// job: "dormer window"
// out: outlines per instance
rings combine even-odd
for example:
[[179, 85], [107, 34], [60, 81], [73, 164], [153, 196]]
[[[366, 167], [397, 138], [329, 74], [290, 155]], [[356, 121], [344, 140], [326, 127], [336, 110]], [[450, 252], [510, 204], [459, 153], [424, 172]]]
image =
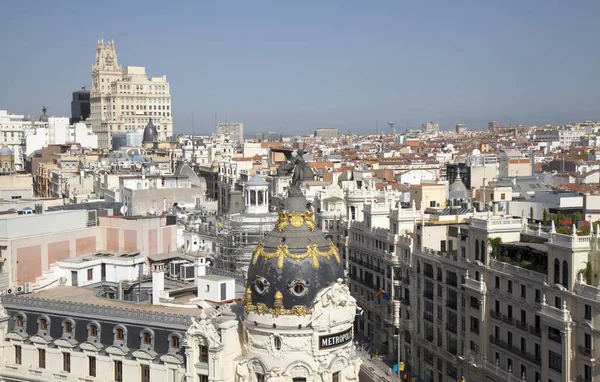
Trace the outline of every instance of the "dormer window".
[[143, 343], [147, 345], [150, 345], [152, 341], [151, 341], [152, 339], [151, 334], [147, 332], [143, 333]]
[[95, 324], [91, 324], [89, 327], [89, 336], [92, 337], [96, 337], [98, 334], [98, 328]]
[[42, 318], [39, 323], [39, 329], [43, 331], [47, 330], [48, 328], [48, 323], [46, 319]]
[[16, 326], [20, 328], [22, 328], [24, 325], [24, 320], [23, 316], [19, 315], [16, 318]]
[[67, 321], [64, 325], [64, 333], [67, 334], [71, 334], [73, 330], [73, 328], [72, 323]]
[[172, 338], [171, 336], [170, 347], [173, 349], [179, 349], [180, 345], [179, 337], [175, 336], [173, 336]]
[[115, 338], [117, 341], [121, 341], [124, 340], [124, 333], [123, 329], [119, 328], [117, 328], [116, 331]]

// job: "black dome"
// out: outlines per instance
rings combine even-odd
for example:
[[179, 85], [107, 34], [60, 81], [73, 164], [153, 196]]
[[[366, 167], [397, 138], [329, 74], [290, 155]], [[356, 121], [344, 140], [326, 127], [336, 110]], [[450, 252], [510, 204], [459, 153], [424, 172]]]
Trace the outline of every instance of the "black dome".
[[157, 130], [151, 119], [149, 119], [149, 121], [143, 132], [143, 142], [153, 142], [157, 140], [158, 134]]
[[253, 306], [264, 305], [267, 309], [276, 308], [281, 300], [280, 308], [288, 310], [301, 306], [309, 308], [319, 292], [339, 278], [344, 278], [344, 268], [336, 247], [330, 240], [326, 239], [323, 233], [316, 230], [313, 212], [307, 210], [307, 201], [303, 195], [289, 196], [284, 202], [284, 207], [280, 212], [274, 230], [267, 234], [254, 251], [248, 271], [247, 288], [247, 296], [252, 300], [245, 303]]

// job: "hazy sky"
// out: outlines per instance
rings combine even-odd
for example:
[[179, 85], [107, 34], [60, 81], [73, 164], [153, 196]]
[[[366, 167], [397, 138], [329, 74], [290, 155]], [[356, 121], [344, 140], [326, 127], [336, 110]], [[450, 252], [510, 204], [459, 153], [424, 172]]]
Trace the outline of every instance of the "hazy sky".
[[499, 1], [306, 1], [71, 1], [3, 1], [0, 27], [0, 108], [16, 113], [39, 115], [44, 104], [52, 115], [70, 115], [70, 93], [84, 85], [91, 87], [91, 70], [98, 38], [115, 39], [119, 64], [146, 66], [149, 75], [166, 74], [171, 85], [175, 132], [190, 132], [193, 111], [197, 133], [209, 133], [213, 128], [216, 111], [220, 121], [244, 122], [247, 133], [282, 130], [286, 134], [305, 132], [321, 127], [333, 127], [354, 132], [374, 131], [377, 117], [381, 131], [387, 121], [394, 120], [398, 126], [417, 126], [428, 120], [438, 121], [446, 129], [463, 122], [474, 128], [484, 127], [490, 119], [502, 123], [541, 124], [600, 118], [599, 101], [600, 34], [598, 24], [600, 1], [503, 0]]

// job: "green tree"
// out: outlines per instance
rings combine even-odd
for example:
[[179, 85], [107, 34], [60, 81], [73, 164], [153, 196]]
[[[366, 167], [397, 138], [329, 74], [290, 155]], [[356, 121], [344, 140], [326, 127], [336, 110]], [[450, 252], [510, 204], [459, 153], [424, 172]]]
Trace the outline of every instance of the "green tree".
[[529, 217], [530, 219], [530, 223], [534, 224], [532, 223], [534, 223], [533, 214], [533, 207], [530, 207]]
[[582, 214], [578, 211], [577, 211], [573, 213], [571, 217], [572, 217], [572, 222], [573, 224], [577, 224], [581, 219], [582, 218]]
[[492, 238], [490, 236], [487, 240], [488, 246], [489, 244], [492, 249], [491, 254], [494, 259], [498, 258], [499, 252], [499, 248], [502, 243], [502, 239], [500, 237], [496, 237]]
[[542, 221], [544, 225], [548, 225], [550, 220], [549, 215], [546, 209], [544, 209], [543, 212], [543, 217]]

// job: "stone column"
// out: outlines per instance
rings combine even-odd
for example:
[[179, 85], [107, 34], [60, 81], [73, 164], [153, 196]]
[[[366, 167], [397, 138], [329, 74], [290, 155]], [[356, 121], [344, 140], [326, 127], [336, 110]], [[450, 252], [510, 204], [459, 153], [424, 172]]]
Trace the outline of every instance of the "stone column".
[[570, 382], [571, 370], [570, 366], [571, 364], [571, 357], [572, 353], [571, 348], [571, 329], [569, 325], [566, 325], [564, 330], [561, 332], [562, 338], [562, 357], [561, 359], [562, 365], [561, 382]]

